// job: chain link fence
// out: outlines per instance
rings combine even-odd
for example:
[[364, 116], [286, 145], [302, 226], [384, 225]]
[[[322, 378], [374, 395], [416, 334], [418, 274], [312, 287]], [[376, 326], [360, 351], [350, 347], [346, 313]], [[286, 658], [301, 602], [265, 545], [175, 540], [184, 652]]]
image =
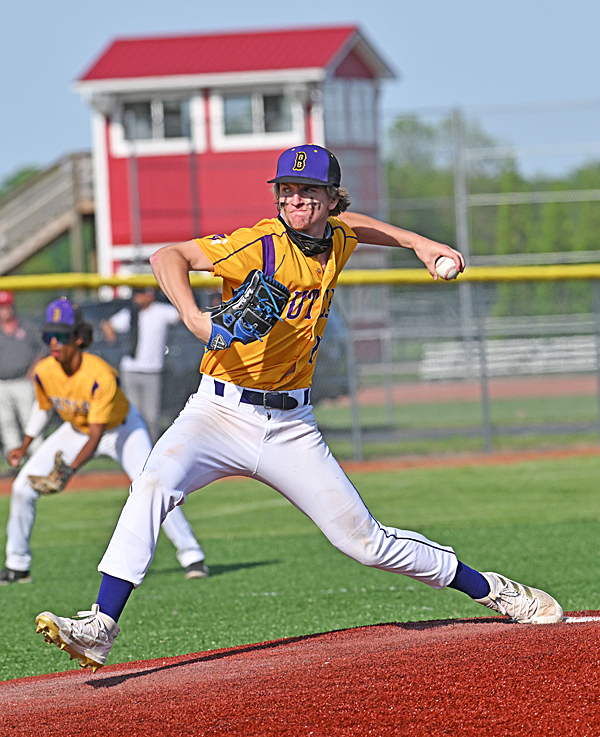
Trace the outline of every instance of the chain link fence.
[[[350, 331], [347, 358], [349, 396], [317, 405], [316, 415], [324, 435], [338, 456], [360, 460], [369, 457], [557, 447], [599, 443], [600, 434], [599, 393], [600, 379], [600, 290], [598, 280], [460, 283], [388, 286], [387, 324]], [[344, 286], [337, 292], [338, 306], [354, 304], [353, 291], [366, 287]], [[585, 312], [573, 312], [574, 303], [588, 306]], [[501, 314], [508, 299], [511, 314]]]
[[[442, 282], [337, 285], [335, 304], [319, 352], [312, 394], [316, 417], [325, 438], [339, 459], [354, 459], [566, 447], [598, 444], [600, 436], [600, 282], [595, 278], [552, 280]], [[198, 386], [203, 347], [180, 322], [169, 329], [162, 380], [161, 430], [166, 429]], [[107, 342], [100, 324], [131, 301], [121, 298], [100, 302], [94, 290], [62, 290], [72, 298], [76, 291], [86, 319], [95, 325], [95, 340], [90, 349], [117, 368], [129, 345], [127, 334], [120, 335], [114, 344]], [[51, 291], [17, 291], [15, 301], [18, 317], [41, 326], [44, 305], [56, 297]], [[197, 302], [202, 308], [214, 303], [214, 290], [195, 289]], [[371, 324], [356, 320], [356, 310], [363, 304], [380, 305], [369, 313]]]

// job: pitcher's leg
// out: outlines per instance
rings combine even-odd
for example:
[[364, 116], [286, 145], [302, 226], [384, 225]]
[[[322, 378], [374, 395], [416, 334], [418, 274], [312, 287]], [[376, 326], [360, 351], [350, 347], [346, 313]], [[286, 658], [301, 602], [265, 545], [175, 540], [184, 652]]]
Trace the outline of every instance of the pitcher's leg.
[[347, 477], [324, 442], [315, 426], [313, 430], [289, 425], [285, 428], [278, 428], [278, 441], [263, 445], [258, 477], [279, 491], [316, 523], [336, 548], [363, 564], [408, 576], [436, 588], [446, 587], [454, 578], [458, 561], [453, 550], [429, 540], [421, 534], [382, 525], [370, 513], [356, 489]]
[[[103, 437], [112, 442], [107, 443], [105, 448], [102, 444], [98, 450], [104, 452], [117, 460], [132, 481], [140, 475], [152, 448], [150, 437], [143, 419], [139, 411], [132, 406], [125, 423], [113, 431], [115, 437], [110, 439], [111, 432]], [[176, 549], [177, 559], [184, 568], [205, 559], [205, 554], [195, 537], [191, 527], [186, 519], [181, 507], [175, 507], [167, 516], [162, 525], [163, 530]]]
[[[199, 398], [195, 403], [191, 401], [155, 445], [140, 476], [133, 481], [130, 495], [124, 507], [106, 552], [99, 565], [99, 572], [131, 582], [136, 586], [140, 584], [153, 558], [160, 528], [169, 512], [185, 501], [189, 493], [202, 488], [216, 479], [236, 474], [241, 475], [253, 460], [239, 457], [245, 452], [245, 442], [251, 431], [243, 427], [234, 411], [212, 405]], [[247, 445], [256, 456], [258, 444], [248, 441]]]

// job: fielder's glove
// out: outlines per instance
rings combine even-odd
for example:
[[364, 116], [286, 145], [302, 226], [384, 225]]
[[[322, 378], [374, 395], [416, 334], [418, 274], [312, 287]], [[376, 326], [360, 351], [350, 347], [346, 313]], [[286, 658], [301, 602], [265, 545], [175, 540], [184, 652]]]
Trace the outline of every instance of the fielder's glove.
[[261, 271], [253, 270], [248, 275], [243, 283], [233, 293], [232, 298], [211, 310], [212, 329], [207, 348], [213, 350], [229, 348], [233, 340], [237, 340], [245, 344], [262, 340], [272, 329], [278, 321], [283, 322], [281, 315], [290, 297], [290, 292], [286, 287]]
[[41, 494], [52, 494], [62, 491], [65, 487], [68, 481], [75, 472], [72, 468], [63, 461], [63, 456], [62, 451], [57, 451], [55, 457], [54, 469], [47, 476], [35, 475], [29, 475], [28, 479], [33, 489]]

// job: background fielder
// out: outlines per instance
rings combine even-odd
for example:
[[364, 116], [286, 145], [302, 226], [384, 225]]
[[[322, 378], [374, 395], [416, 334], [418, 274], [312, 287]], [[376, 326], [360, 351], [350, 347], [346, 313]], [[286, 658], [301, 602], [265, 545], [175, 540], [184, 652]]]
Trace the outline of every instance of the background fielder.
[[[64, 297], [47, 306], [44, 339], [52, 353], [37, 364], [34, 375], [36, 398], [21, 446], [10, 451], [7, 457], [12, 466], [17, 466], [27, 451], [33, 439], [41, 434], [54, 408], [65, 422], [44, 441], [23, 467], [13, 483], [7, 532], [6, 566], [0, 573], [0, 584], [30, 581], [31, 552], [30, 538], [35, 519], [39, 491], [60, 491], [74, 472], [93, 456], [107, 455], [119, 463], [131, 480], [140, 474], [151, 448], [151, 443], [145, 423], [136, 408], [130, 404], [120, 387], [117, 371], [99, 357], [81, 350], [91, 344], [93, 331], [90, 325], [82, 321], [79, 309]], [[189, 578], [208, 576], [204, 552], [197, 541], [181, 509], [177, 509], [163, 521], [163, 529], [177, 550], [177, 557]], [[55, 478], [45, 479], [52, 471], [57, 452], [61, 452], [63, 461], [56, 464]]]
[[160, 416], [162, 389], [162, 380], [168, 329], [180, 321], [179, 313], [172, 305], [160, 303], [155, 300], [155, 290], [149, 287], [133, 289], [132, 305], [122, 309], [101, 324], [101, 329], [108, 343], [115, 344], [117, 333], [128, 333], [130, 340], [129, 350], [120, 361], [119, 370], [125, 393], [142, 414], [154, 444], [160, 435]]
[[[326, 445], [316, 425], [310, 402], [310, 386], [315, 363], [338, 277], [359, 240], [366, 243], [413, 248], [435, 278], [435, 260], [444, 255], [452, 258], [460, 272], [465, 267], [461, 254], [446, 246], [359, 214], [346, 212], [349, 203], [346, 191], [340, 189], [340, 166], [331, 152], [312, 144], [289, 149], [280, 156], [274, 190], [280, 215], [229, 235], [219, 234], [162, 248], [150, 260], [160, 286], [178, 310], [186, 326], [207, 345], [223, 349], [206, 351], [201, 367], [203, 377], [198, 391], [154, 447], [140, 477], [136, 479], [99, 569], [104, 574], [96, 603], [81, 622], [44, 612], [36, 617], [38, 632], [95, 670], [103, 664], [119, 630], [117, 621], [133, 588], [141, 583], [154, 555], [159, 524], [174, 507], [185, 502], [187, 495], [219, 478], [238, 474], [258, 479], [278, 491], [315, 522], [336, 548], [363, 564], [414, 578], [436, 588], [451, 586], [470, 595], [475, 600], [522, 623], [548, 623], [562, 620], [562, 608], [549, 594], [521, 585], [494, 573], [482, 574], [460, 562], [453, 550], [414, 532], [383, 526], [371, 514]], [[209, 271], [223, 278], [223, 297], [233, 301], [212, 315], [198, 310], [189, 282], [189, 271]], [[267, 292], [270, 279], [291, 295], [280, 316]], [[263, 296], [251, 295], [254, 269], [266, 275], [259, 283]], [[271, 331], [257, 340], [257, 324], [271, 321]], [[234, 192], [243, 198], [243, 183], [234, 182]]]

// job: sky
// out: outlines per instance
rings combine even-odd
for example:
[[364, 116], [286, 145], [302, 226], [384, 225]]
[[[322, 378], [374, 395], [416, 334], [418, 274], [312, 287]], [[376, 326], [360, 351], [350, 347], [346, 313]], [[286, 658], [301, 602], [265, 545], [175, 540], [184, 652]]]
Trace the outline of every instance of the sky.
[[[70, 85], [115, 37], [299, 27], [356, 23], [399, 76], [383, 85], [382, 104], [386, 121], [394, 115], [414, 111], [425, 117], [443, 115], [458, 106], [502, 143], [526, 146], [549, 144], [596, 144], [600, 156], [600, 4], [582, 0], [482, 0], [346, 0], [342, 3], [286, 3], [228, 0], [216, 3], [181, 0], [158, 3], [151, 0], [104, 0], [100, 3], [83, 3], [79, 0], [22, 0], [14, 4], [4, 0], [0, 28], [0, 96], [3, 112], [0, 116], [0, 181], [25, 165], [47, 166], [66, 153], [91, 149], [90, 110]], [[572, 165], [575, 155], [549, 156], [527, 148], [527, 166], [540, 169]]]

